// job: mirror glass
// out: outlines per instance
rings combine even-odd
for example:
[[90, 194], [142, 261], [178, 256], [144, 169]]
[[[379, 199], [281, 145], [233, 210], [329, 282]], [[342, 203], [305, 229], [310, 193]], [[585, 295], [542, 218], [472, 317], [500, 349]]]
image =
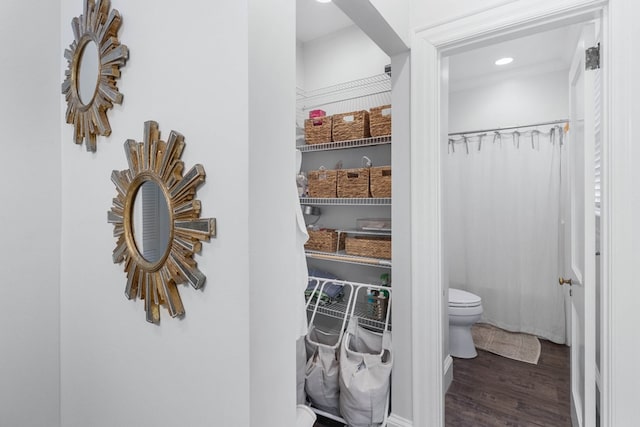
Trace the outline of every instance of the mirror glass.
[[89, 105], [93, 98], [97, 88], [99, 75], [99, 61], [100, 61], [97, 43], [90, 40], [84, 46], [80, 54], [80, 60], [78, 63], [77, 84], [78, 94], [81, 102], [85, 105]]
[[169, 210], [167, 202], [163, 192], [159, 185], [153, 181], [145, 181], [140, 187], [136, 195], [133, 210], [133, 231], [135, 242], [139, 252], [147, 262], [154, 263], [160, 260], [164, 255], [169, 244], [170, 226]]

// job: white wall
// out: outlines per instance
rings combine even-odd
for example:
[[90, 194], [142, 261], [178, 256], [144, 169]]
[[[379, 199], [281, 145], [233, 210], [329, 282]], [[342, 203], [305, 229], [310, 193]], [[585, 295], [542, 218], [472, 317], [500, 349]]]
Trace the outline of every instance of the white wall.
[[305, 74], [304, 59], [304, 52], [303, 48], [304, 44], [300, 41], [296, 39], [296, 88], [304, 89], [305, 85], [304, 74]]
[[[110, 138], [99, 137], [97, 153], [91, 154], [72, 142], [72, 126], [62, 125], [62, 167], [61, 356], [61, 400], [62, 424], [66, 427], [250, 425], [249, 245], [248, 90], [248, 2], [190, 2], [188, 8], [181, 2], [144, 0], [135, 2], [114, 0], [111, 5], [122, 13], [123, 23], [119, 39], [130, 48], [130, 58], [118, 82], [125, 102], [109, 112], [113, 133]], [[124, 297], [125, 276], [122, 265], [112, 264], [111, 254], [116, 242], [106, 215], [116, 191], [110, 180], [111, 170], [127, 168], [122, 145], [126, 139], [142, 140], [144, 120], [157, 120], [164, 140], [172, 129], [185, 135], [186, 147], [182, 157], [186, 168], [202, 162], [208, 176], [197, 195], [202, 202], [202, 217], [217, 217], [218, 235], [194, 258], [208, 279], [203, 291], [196, 291], [186, 284], [179, 289], [187, 313], [184, 319], [171, 319], [163, 309], [160, 327], [146, 323], [142, 301], [129, 301]], [[72, 39], [70, 20], [82, 12], [81, 1], [61, 0], [61, 45], [51, 47], [59, 58]], [[64, 63], [59, 69], [57, 80], [62, 81]], [[56, 109], [64, 104], [60, 95]], [[58, 322], [52, 315], [51, 324]]]
[[0, 300], [3, 306], [0, 315], [0, 425], [28, 427], [59, 426], [59, 324], [60, 166], [60, 78], [57, 72], [63, 55], [59, 47], [58, 18], [61, 6], [56, 2], [42, 0], [37, 2], [0, 2], [0, 36], [6, 42], [0, 56], [4, 65], [0, 70], [0, 114], [2, 118], [2, 153], [3, 165], [0, 169], [0, 193], [3, 197], [0, 230], [2, 245], [0, 249]]
[[371, 0], [371, 2], [394, 30], [397, 33], [407, 46], [410, 46], [410, 33], [409, 29], [410, 17], [410, 0]]
[[304, 64], [304, 90], [309, 91], [362, 78], [384, 73], [384, 66], [390, 63], [389, 56], [382, 52], [379, 47], [370, 40], [359, 28], [352, 26], [312, 41], [303, 44]]
[[514, 2], [519, 0], [486, 0], [479, 2], [476, 0], [410, 0], [410, 28], [414, 29], [432, 26], [458, 18], [470, 15], [508, 3]]
[[612, 209], [610, 217], [610, 230], [604, 230], [611, 237], [610, 258], [611, 265], [609, 271], [611, 307], [609, 317], [611, 324], [611, 353], [606, 355], [611, 363], [609, 395], [612, 415], [610, 425], [633, 425], [640, 416], [640, 407], [637, 403], [637, 386], [640, 382], [640, 371], [637, 366], [638, 354], [638, 328], [634, 325], [638, 310], [636, 301], [640, 300], [637, 266], [640, 259], [640, 227], [637, 222], [640, 217], [640, 192], [637, 187], [640, 182], [640, 149], [638, 142], [640, 131], [640, 106], [637, 101], [640, 97], [640, 82], [635, 71], [640, 67], [640, 59], [636, 53], [640, 47], [640, 28], [634, 18], [640, 15], [640, 5], [636, 2], [614, 2], [611, 6], [611, 23], [608, 34], [612, 42], [610, 57], [616, 67], [610, 77], [611, 95], [614, 106], [610, 112], [612, 138], [610, 152], [614, 168], [605, 173], [610, 182], [604, 186], [608, 190]]
[[[295, 139], [295, 87], [296, 71], [295, 4], [288, 0], [249, 0], [249, 115], [248, 119], [249, 141], [249, 218], [250, 280], [250, 397], [251, 427], [278, 427], [295, 425], [296, 383], [296, 341], [299, 329], [298, 304], [303, 304], [303, 292], [308, 283], [296, 283], [296, 270], [293, 265], [296, 258], [296, 210], [299, 206], [295, 181], [295, 151], [292, 144]], [[248, 426], [238, 420], [229, 424], [218, 420], [210, 425]], [[274, 57], [278, 66], [274, 66]]]
[[524, 125], [568, 118], [568, 70], [561, 70], [534, 75], [510, 75], [506, 78], [489, 79], [487, 84], [478, 83], [472, 87], [465, 87], [463, 82], [451, 84], [449, 112], [449, 132], [461, 132], [502, 127]]

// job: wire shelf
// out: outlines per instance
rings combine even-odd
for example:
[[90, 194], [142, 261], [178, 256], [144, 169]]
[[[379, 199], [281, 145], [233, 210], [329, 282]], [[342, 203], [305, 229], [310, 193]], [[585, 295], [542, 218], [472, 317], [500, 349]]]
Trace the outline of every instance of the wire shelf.
[[308, 258], [354, 264], [372, 266], [391, 269], [392, 263], [390, 259], [386, 259], [366, 257], [362, 256], [348, 255], [341, 251], [333, 253], [326, 252], [312, 251], [307, 250], [305, 253]]
[[334, 103], [379, 95], [385, 95], [390, 97], [391, 87], [391, 79], [389, 75], [385, 74], [382, 74], [373, 76], [310, 91], [297, 90], [297, 103], [300, 109], [307, 110]]
[[319, 198], [304, 197], [300, 198], [300, 205], [339, 205], [356, 206], [361, 205], [372, 206], [377, 205], [382, 206], [391, 205], [393, 199], [389, 198]]
[[[369, 312], [369, 308], [366, 303], [356, 302], [354, 313], [354, 316], [358, 316], [358, 322], [360, 325], [380, 332], [384, 330], [385, 324], [384, 319], [380, 320], [372, 318]], [[325, 305], [318, 305], [317, 313], [336, 319], [343, 319], [348, 308], [346, 302], [342, 301], [339, 301]], [[313, 312], [314, 308], [312, 303], [307, 309], [308, 312]], [[392, 326], [390, 322], [389, 330], [392, 330]]]
[[373, 146], [387, 144], [391, 144], [391, 135], [386, 135], [388, 136], [374, 137], [343, 141], [336, 141], [319, 144], [308, 144], [295, 146], [296, 148], [302, 152], [306, 152], [323, 151], [343, 149]]

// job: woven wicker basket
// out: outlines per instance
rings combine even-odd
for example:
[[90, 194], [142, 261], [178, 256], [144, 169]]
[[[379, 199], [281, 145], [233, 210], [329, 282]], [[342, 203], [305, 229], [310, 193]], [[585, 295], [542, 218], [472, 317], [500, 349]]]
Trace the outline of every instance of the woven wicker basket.
[[336, 252], [345, 249], [345, 234], [340, 232], [340, 236], [338, 239], [338, 232], [333, 229], [321, 229], [319, 230], [308, 230], [309, 237], [308, 242], [304, 244], [305, 249], [310, 250], [326, 252]]
[[391, 134], [391, 105], [382, 105], [384, 106], [375, 107], [370, 109], [370, 133], [372, 137], [377, 137], [389, 135]]
[[332, 132], [334, 141], [342, 141], [365, 138], [370, 136], [369, 121], [369, 113], [364, 110], [346, 113], [333, 115], [333, 123]]
[[386, 259], [391, 259], [391, 237], [383, 236], [350, 236], [346, 238], [345, 249], [346, 254]]
[[337, 170], [325, 170], [321, 169], [308, 172], [308, 191], [310, 197], [319, 198], [335, 198], [337, 189]]
[[370, 191], [372, 197], [391, 197], [392, 179], [391, 170], [391, 166], [381, 166], [379, 167], [372, 167], [370, 170]]
[[369, 168], [358, 168], [354, 169], [348, 169], [338, 170], [337, 189], [337, 197], [342, 198], [366, 198], [370, 197], [369, 188]]
[[325, 116], [305, 120], [305, 140], [306, 144], [317, 144], [331, 142], [332, 140], [332, 116]]

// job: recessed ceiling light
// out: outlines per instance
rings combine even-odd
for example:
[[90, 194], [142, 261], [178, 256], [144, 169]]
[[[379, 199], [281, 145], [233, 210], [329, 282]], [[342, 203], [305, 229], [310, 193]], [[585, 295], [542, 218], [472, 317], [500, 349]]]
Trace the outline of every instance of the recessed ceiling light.
[[330, 0], [316, 0], [317, 2], [322, 3], [328, 3], [332, 1]]
[[506, 65], [512, 62], [513, 62], [514, 59], [510, 57], [505, 57], [495, 61], [495, 64], [498, 65]]

